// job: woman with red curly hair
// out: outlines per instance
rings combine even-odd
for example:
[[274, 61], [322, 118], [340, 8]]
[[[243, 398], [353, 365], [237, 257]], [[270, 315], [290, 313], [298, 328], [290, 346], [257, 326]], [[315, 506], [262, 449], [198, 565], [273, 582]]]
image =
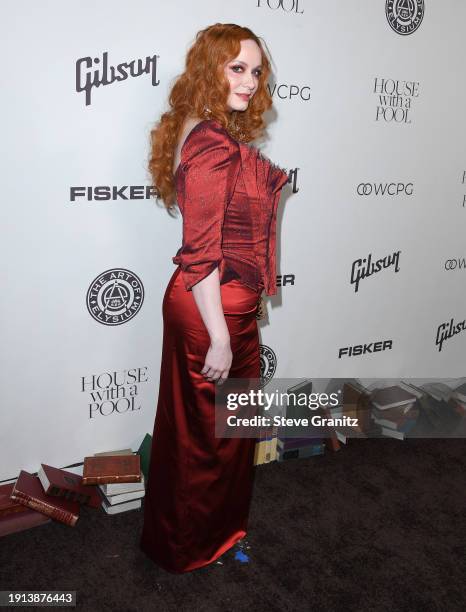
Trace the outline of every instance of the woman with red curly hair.
[[175, 573], [187, 572], [212, 563], [246, 534], [254, 474], [255, 438], [223, 438], [215, 436], [215, 387], [228, 378], [260, 379], [259, 338], [257, 324], [263, 290], [268, 296], [276, 293], [275, 231], [278, 200], [289, 175], [248, 143], [258, 137], [265, 127], [262, 115], [273, 104], [266, 86], [271, 67], [259, 38], [248, 28], [232, 24], [216, 24], [199, 32], [187, 55], [185, 71], [176, 81], [169, 95], [170, 108], [151, 132], [150, 174], [157, 194], [170, 212], [177, 202], [183, 218], [182, 245], [172, 260], [177, 266], [167, 286], [163, 301], [163, 342], [159, 392], [144, 510], [144, 525], [140, 544], [143, 551], [162, 568]]

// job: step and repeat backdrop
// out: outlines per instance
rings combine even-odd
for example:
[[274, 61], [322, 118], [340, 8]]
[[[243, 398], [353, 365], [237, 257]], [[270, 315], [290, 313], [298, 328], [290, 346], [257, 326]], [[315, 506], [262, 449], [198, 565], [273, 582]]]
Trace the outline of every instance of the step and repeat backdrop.
[[183, 68], [186, 53], [198, 31], [215, 22], [245, 24], [265, 41], [274, 65], [269, 85], [274, 104], [267, 116], [267, 137], [255, 144], [276, 163], [289, 170], [290, 178], [282, 193], [278, 219], [278, 294], [267, 300], [268, 318], [260, 323], [263, 377], [363, 377], [465, 377], [466, 317], [466, 138], [464, 44], [465, 3], [458, 0], [364, 0], [325, 2], [314, 0], [185, 0], [163, 1], [84, 0], [72, 4], [51, 0], [24, 0], [4, 6], [2, 127], [3, 212], [2, 389], [0, 481], [16, 478], [20, 469], [36, 472], [42, 462], [63, 468], [99, 451], [137, 446], [146, 432], [152, 432], [157, 400], [162, 336], [161, 300], [174, 267], [171, 259], [181, 244], [181, 216], [172, 217], [154, 200], [147, 169], [149, 130], [167, 106], [167, 93]]

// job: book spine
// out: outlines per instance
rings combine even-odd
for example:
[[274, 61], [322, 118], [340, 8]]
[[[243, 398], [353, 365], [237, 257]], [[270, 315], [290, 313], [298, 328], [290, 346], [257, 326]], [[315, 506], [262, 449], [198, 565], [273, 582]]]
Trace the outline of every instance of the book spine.
[[17, 491], [12, 491], [11, 498], [16, 500], [39, 512], [48, 516], [53, 519], [64, 523], [70, 526], [74, 526], [76, 524], [78, 517], [70, 512], [63, 510], [57, 508], [40, 500], [35, 499], [30, 496]]
[[129, 483], [140, 482], [141, 478], [140, 474], [138, 475], [133, 475], [123, 476], [115, 475], [111, 476], [107, 475], [93, 476], [82, 476], [82, 484], [85, 485], [100, 484], [123, 483]]

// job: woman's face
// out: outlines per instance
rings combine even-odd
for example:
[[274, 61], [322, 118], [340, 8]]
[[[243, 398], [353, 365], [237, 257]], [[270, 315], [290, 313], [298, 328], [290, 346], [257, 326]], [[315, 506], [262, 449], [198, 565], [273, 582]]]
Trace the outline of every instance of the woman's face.
[[250, 100], [257, 90], [260, 76], [262, 70], [261, 63], [262, 55], [259, 47], [255, 41], [250, 39], [240, 41], [241, 49], [237, 57], [226, 64], [224, 70], [230, 85], [230, 91], [227, 101], [227, 106], [230, 111], [243, 111], [247, 110]]

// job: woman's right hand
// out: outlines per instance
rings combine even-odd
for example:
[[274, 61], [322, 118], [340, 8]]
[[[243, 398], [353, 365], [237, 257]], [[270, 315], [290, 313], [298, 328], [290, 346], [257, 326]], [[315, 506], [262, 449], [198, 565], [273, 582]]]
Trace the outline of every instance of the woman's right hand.
[[222, 339], [212, 340], [206, 355], [205, 362], [201, 372], [207, 380], [214, 382], [218, 380], [218, 384], [223, 384], [223, 382], [228, 376], [231, 366], [233, 358], [230, 343], [230, 339], [229, 336]]

